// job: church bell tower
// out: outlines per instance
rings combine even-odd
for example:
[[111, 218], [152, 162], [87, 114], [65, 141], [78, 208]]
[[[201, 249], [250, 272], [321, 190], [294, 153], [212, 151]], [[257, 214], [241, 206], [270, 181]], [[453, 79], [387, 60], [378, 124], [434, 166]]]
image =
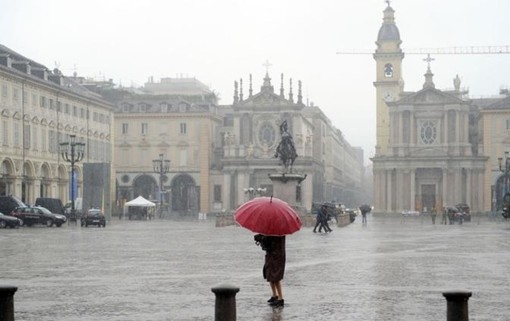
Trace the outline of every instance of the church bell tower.
[[403, 89], [403, 83], [401, 69], [402, 62], [404, 55], [400, 47], [401, 42], [399, 31], [395, 23], [394, 12], [389, 0], [387, 0], [388, 5], [384, 11], [384, 16], [382, 25], [379, 30], [376, 42], [377, 48], [373, 56], [376, 62], [376, 80], [374, 84], [376, 91], [376, 152], [375, 156], [382, 156], [388, 154], [388, 149], [390, 134], [390, 127], [389, 111], [386, 102], [396, 100]]

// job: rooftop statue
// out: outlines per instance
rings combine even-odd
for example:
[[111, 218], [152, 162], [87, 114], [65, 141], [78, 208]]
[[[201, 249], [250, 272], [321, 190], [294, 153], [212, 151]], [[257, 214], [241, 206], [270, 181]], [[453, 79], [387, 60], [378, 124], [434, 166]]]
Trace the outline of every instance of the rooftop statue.
[[292, 172], [292, 167], [294, 162], [297, 157], [297, 155], [295, 147], [292, 136], [288, 131], [288, 127], [287, 120], [285, 120], [281, 123], [280, 128], [281, 140], [276, 149], [275, 158], [279, 157], [286, 173], [288, 171]]

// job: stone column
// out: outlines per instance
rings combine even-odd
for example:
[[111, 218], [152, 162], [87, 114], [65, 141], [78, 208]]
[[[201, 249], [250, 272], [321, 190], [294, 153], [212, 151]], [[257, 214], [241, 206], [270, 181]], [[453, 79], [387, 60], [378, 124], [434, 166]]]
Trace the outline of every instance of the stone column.
[[229, 285], [220, 285], [211, 289], [216, 296], [215, 307], [215, 321], [236, 321], [236, 305], [235, 296], [238, 291], [239, 293], [239, 288]]
[[18, 288], [14, 286], [3, 285], [0, 288], [0, 320], [5, 321], [14, 321], [14, 299], [13, 297]]
[[443, 188], [442, 192], [443, 198], [443, 206], [450, 205], [447, 191], [448, 185], [447, 180], [448, 182], [448, 171], [447, 169], [443, 169], [442, 172], [443, 178], [443, 182], [442, 186]]
[[444, 292], [443, 295], [447, 301], [447, 321], [469, 321], [468, 305], [468, 301], [472, 294], [471, 292], [454, 291], [450, 292]]
[[410, 202], [411, 206], [410, 210], [416, 210], [416, 194], [415, 171], [413, 168], [410, 173]]
[[222, 192], [223, 200], [223, 209], [232, 210], [230, 207], [230, 200], [231, 194], [230, 192], [231, 188], [230, 184], [231, 180], [231, 176], [229, 172], [225, 173], [224, 172], [223, 181], [223, 194]]
[[391, 183], [392, 181], [392, 170], [390, 169], [385, 171], [386, 181], [386, 212], [390, 213], [392, 209], [391, 210], [392, 202], [392, 193], [393, 193], [392, 189], [393, 187]]

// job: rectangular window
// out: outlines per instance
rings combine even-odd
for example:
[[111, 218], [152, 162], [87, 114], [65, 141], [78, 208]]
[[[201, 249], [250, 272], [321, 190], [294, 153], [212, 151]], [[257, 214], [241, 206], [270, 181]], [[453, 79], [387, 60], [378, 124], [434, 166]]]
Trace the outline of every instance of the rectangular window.
[[65, 112], [66, 114], [70, 114], [70, 105], [66, 103], [65, 106]]
[[143, 135], [147, 135], [148, 133], [148, 124], [146, 123], [141, 123], [141, 134]]
[[167, 134], [167, 126], [166, 122], [161, 122], [160, 125], [160, 134]]
[[40, 99], [40, 107], [45, 108], [47, 107], [47, 100], [45, 96], [41, 96]]
[[187, 162], [187, 151], [186, 149], [182, 149], [181, 151], [180, 149], [180, 164], [178, 165], [182, 166], [186, 166]]
[[80, 118], [85, 118], [85, 112], [84, 108], [80, 108]]
[[2, 87], [2, 97], [7, 98], [8, 96], [8, 86], [5, 84], [3, 84]]
[[29, 105], [29, 96], [27, 91], [22, 91], [23, 101], [22, 103], [25, 104]]
[[49, 151], [50, 153], [54, 153], [58, 152], [57, 145], [57, 136], [55, 131], [51, 130], [49, 130], [49, 136], [48, 140], [49, 144]]
[[186, 123], [180, 123], [180, 134], [181, 134], [185, 135], [187, 132], [187, 128]]
[[220, 185], [214, 185], [214, 202], [222, 202], [222, 186]]
[[54, 107], [54, 103], [53, 99], [50, 98], [49, 101], [49, 109], [52, 110], [53, 110], [55, 106]]
[[12, 99], [13, 102], [18, 103], [19, 97], [18, 93], [18, 89], [17, 88], [13, 88], [13, 92]]
[[36, 94], [32, 94], [32, 106], [35, 107], [37, 102], [37, 96]]
[[47, 146], [46, 141], [47, 143], [46, 134], [46, 130], [47, 129], [41, 128], [41, 151], [45, 152], [46, 150], [47, 152]]
[[62, 112], [62, 103], [59, 101], [57, 101], [56, 104], [57, 106], [57, 110], [58, 112]]
[[510, 119], [507, 119], [506, 122], [506, 129], [509, 130], [510, 130]]
[[25, 125], [23, 130], [24, 132], [23, 141], [24, 139], [24, 144], [23, 144], [24, 149], [30, 149], [31, 147], [31, 130], [30, 125]]
[[122, 126], [122, 134], [128, 134], [128, 125], [127, 123], [123, 123]]
[[8, 122], [4, 120], [3, 123], [3, 134], [2, 141], [4, 146], [8, 146], [9, 142], [8, 127]]
[[32, 138], [33, 146], [33, 150], [37, 151], [38, 149], [38, 140], [36, 128], [35, 127], [33, 132], [32, 130]]
[[77, 117], [78, 113], [77, 112], [77, 106], [73, 105], [73, 116], [76, 117]]
[[14, 123], [14, 129], [13, 127], [14, 133], [13, 131], [13, 136], [14, 142], [13, 140], [13, 145], [15, 148], [19, 148], [20, 146], [20, 128], [19, 123]]

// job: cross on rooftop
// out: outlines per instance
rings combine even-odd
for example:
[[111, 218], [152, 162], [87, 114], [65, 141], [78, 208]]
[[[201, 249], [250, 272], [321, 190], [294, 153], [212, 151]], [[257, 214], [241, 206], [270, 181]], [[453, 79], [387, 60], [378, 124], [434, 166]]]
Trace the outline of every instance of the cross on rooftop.
[[428, 69], [430, 69], [430, 63], [436, 59], [432, 58], [431, 58], [430, 54], [427, 54], [427, 57], [422, 60], [427, 62]]
[[272, 65], [272, 63], [271, 65], [267, 59], [266, 58], [266, 62], [262, 65], [265, 67], [266, 67], [266, 73], [268, 73], [269, 67], [273, 66]]

